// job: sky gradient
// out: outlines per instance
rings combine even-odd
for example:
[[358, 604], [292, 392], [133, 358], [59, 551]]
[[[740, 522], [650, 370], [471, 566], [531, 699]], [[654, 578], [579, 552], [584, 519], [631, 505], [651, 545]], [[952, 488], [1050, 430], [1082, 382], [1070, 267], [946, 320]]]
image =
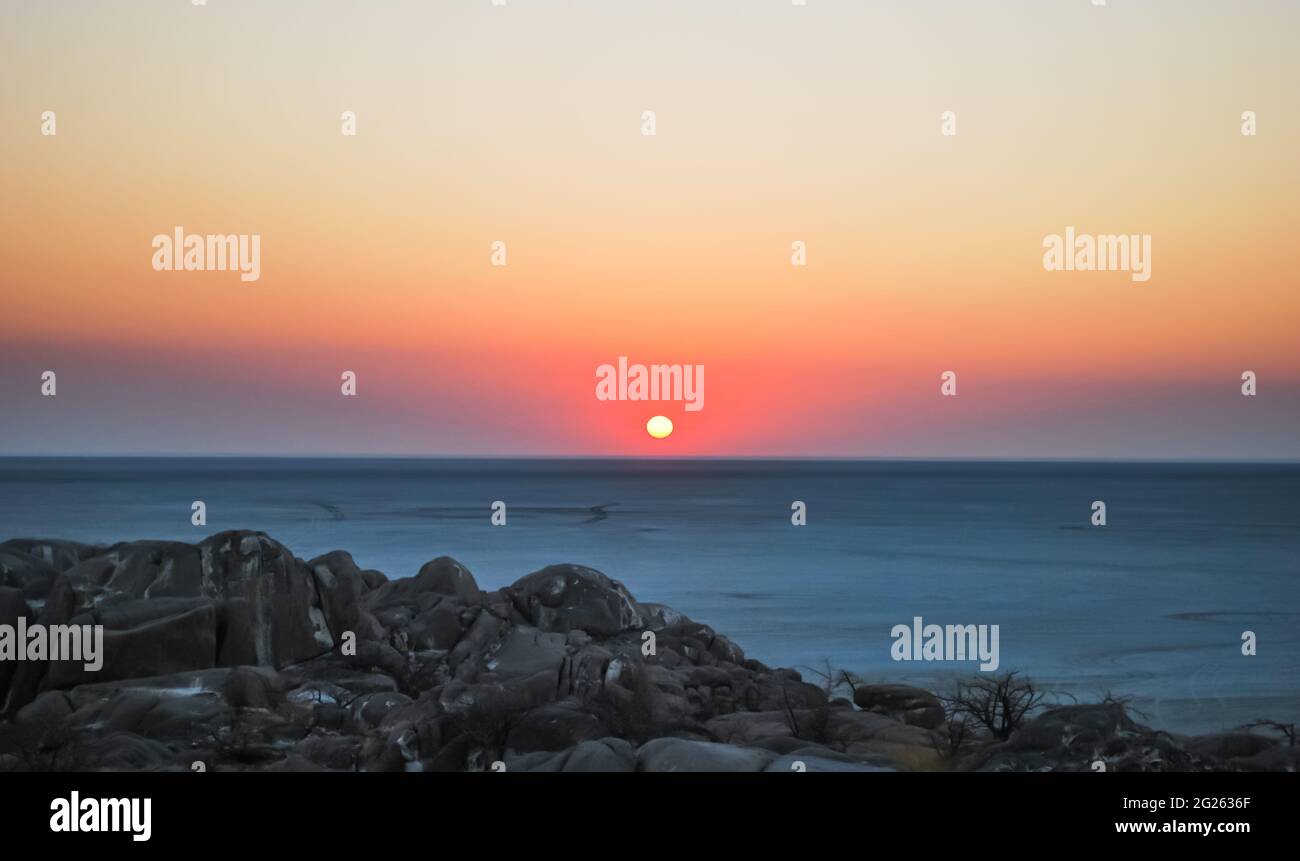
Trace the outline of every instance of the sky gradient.
[[[48, 3], [0, 5], [0, 198], [0, 454], [78, 453], [648, 455], [1293, 459], [1300, 456], [1300, 285], [1295, 266], [1300, 139], [1296, 2], [856, 2], [771, 0], [664, 2], [234, 2]], [[595, 369], [618, 358], [706, 366], [706, 408], [596, 400]], [[234, 272], [154, 272], [150, 239], [179, 225], [195, 232], [261, 234], [261, 280], [244, 284]], [[1065, 230], [1152, 235], [1152, 278], [1137, 284], [1124, 272], [1047, 272], [1042, 265], [1042, 238]], [[677, 425], [670, 439], [650, 440], [643, 423], [661, 412]], [[958, 373], [958, 397], [940, 397], [940, 373]], [[58, 372], [58, 396], [41, 397], [41, 371]], [[1258, 373], [1259, 395], [1241, 397], [1241, 371]], [[342, 371], [358, 373], [358, 397], [340, 395]], [[507, 242], [508, 266], [490, 265], [492, 241]], [[807, 242], [808, 266], [790, 265], [792, 241]], [[358, 135], [341, 135], [341, 112], [356, 111]], [[1257, 112], [1258, 135], [1239, 133], [1244, 110]], [[44, 110], [57, 112], [57, 136], [40, 134]], [[657, 135], [640, 134], [644, 110], [657, 112]], [[957, 113], [957, 135], [940, 134], [941, 113]]]

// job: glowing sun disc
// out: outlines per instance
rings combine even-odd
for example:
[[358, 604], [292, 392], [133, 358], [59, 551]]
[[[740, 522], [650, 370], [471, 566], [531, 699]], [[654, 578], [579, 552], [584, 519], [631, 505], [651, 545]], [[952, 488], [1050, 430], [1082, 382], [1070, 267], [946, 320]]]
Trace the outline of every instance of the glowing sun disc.
[[652, 438], [661, 439], [668, 437], [673, 431], [673, 424], [670, 419], [662, 415], [651, 417], [647, 422], [646, 427], [647, 432]]

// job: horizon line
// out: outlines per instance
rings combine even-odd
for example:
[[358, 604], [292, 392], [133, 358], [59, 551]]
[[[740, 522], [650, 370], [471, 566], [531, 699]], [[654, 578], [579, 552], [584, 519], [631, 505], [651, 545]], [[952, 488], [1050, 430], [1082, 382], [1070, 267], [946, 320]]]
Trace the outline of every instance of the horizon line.
[[1096, 463], [1207, 464], [1254, 464], [1299, 465], [1300, 458], [1144, 457], [1110, 457], [916, 456], [802, 455], [584, 455], [476, 454], [292, 453], [201, 453], [76, 453], [0, 454], [0, 460], [66, 459], [71, 460], [169, 460], [192, 459], [228, 460], [433, 460], [460, 461], [485, 460], [510, 461], [739, 461], [776, 461], [890, 463]]

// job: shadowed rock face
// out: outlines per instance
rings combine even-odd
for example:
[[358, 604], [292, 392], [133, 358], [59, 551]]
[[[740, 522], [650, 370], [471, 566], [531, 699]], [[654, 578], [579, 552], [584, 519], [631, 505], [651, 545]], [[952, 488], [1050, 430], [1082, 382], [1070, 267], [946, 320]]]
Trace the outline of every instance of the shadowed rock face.
[[864, 710], [896, 717], [905, 723], [930, 729], [938, 728], [945, 722], [945, 712], [939, 700], [930, 692], [907, 685], [860, 685], [853, 690], [853, 699], [855, 704]]
[[338, 550], [305, 562], [265, 534], [231, 530], [196, 543], [136, 541], [101, 548], [54, 540], [14, 540], [0, 546], [0, 623], [104, 625], [104, 669], [91, 673], [77, 662], [0, 662], [0, 769], [186, 769], [199, 760], [210, 770], [459, 770], [492, 768], [546, 771], [740, 771], [1087, 768], [1095, 750], [1119, 767], [1295, 767], [1294, 749], [1254, 734], [1207, 737], [1186, 745], [1142, 727], [1108, 705], [1046, 711], [1005, 743], [983, 743], [955, 758], [942, 753], [947, 719], [937, 698], [906, 686], [859, 686], [858, 708], [802, 681], [797, 673], [752, 662], [733, 642], [667, 606], [639, 603], [621, 584], [590, 568], [570, 564], [545, 567], [500, 590], [485, 593], [463, 565], [445, 556], [430, 561], [413, 577], [391, 581]]
[[344, 578], [327, 583], [324, 593], [311, 569], [279, 544], [261, 533], [223, 532], [194, 545], [177, 542], [138, 541], [97, 548], [52, 541], [12, 541], [3, 546], [13, 548], [28, 546], [67, 568], [53, 578], [46, 593], [34, 596], [45, 604], [33, 621], [43, 625], [104, 625], [104, 666], [99, 672], [89, 673], [78, 663], [19, 663], [7, 690], [0, 690], [3, 713], [10, 716], [44, 690], [70, 688], [83, 683], [150, 677], [221, 666], [249, 665], [283, 667], [326, 652], [334, 646], [326, 609], [347, 604], [342, 584], [355, 585]]
[[623, 631], [645, 627], [645, 613], [621, 584], [592, 569], [576, 565], [564, 564], [550, 566], [520, 579], [510, 588], [518, 609], [533, 624], [542, 630], [563, 633], [579, 629], [594, 636], [610, 637]]
[[91, 557], [103, 552], [105, 548], [70, 541], [34, 539], [13, 539], [0, 544], [0, 587], [20, 588], [29, 598], [43, 600], [58, 574]]

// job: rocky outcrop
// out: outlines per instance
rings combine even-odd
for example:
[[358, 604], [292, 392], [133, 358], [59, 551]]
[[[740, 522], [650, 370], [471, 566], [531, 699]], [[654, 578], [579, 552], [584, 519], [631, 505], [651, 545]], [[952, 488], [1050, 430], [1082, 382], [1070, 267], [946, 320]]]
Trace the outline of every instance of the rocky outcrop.
[[510, 593], [520, 613], [540, 630], [563, 633], [578, 630], [597, 637], [611, 637], [624, 631], [646, 627], [646, 616], [637, 603], [621, 584], [592, 569], [581, 566], [565, 564], [550, 566], [522, 578], [511, 587]]
[[76, 661], [0, 663], [0, 770], [85, 769], [221, 770], [812, 771], [1087, 768], [1099, 756], [1115, 769], [1246, 767], [1294, 769], [1296, 757], [1277, 741], [1248, 733], [1187, 741], [1148, 730], [1111, 705], [1051, 709], [1029, 722], [1007, 741], [976, 740], [954, 752], [945, 748], [949, 717], [930, 693], [900, 685], [857, 686], [853, 703], [833, 698], [795, 673], [754, 662], [730, 639], [666, 606], [638, 602], [623, 585], [588, 567], [561, 564], [543, 568], [500, 590], [484, 591], [465, 567], [447, 556], [434, 559], [409, 578], [390, 580], [339, 550], [304, 562], [264, 533], [222, 532], [197, 544], [140, 540], [101, 548], [60, 541], [13, 540], [0, 546], [0, 623], [103, 625], [103, 668], [92, 672]]
[[72, 688], [78, 684], [157, 676], [193, 670], [244, 665], [284, 667], [329, 651], [336, 643], [326, 614], [349, 601], [340, 584], [360, 582], [337, 577], [323, 591], [310, 567], [263, 533], [223, 532], [194, 545], [179, 542], [135, 541], [98, 549], [69, 542], [23, 540], [6, 542], [11, 557], [25, 546], [40, 554], [32, 564], [66, 565], [43, 592], [33, 593], [35, 578], [26, 579], [24, 590], [43, 609], [30, 620], [41, 625], [102, 625], [104, 629], [104, 668], [91, 674], [76, 662], [18, 664], [8, 685], [0, 688], [0, 714], [11, 715], [45, 690]]
[[44, 600], [58, 575], [85, 560], [104, 551], [103, 547], [62, 540], [15, 539], [0, 543], [0, 587], [16, 588], [22, 592], [27, 599], [39, 602]]

